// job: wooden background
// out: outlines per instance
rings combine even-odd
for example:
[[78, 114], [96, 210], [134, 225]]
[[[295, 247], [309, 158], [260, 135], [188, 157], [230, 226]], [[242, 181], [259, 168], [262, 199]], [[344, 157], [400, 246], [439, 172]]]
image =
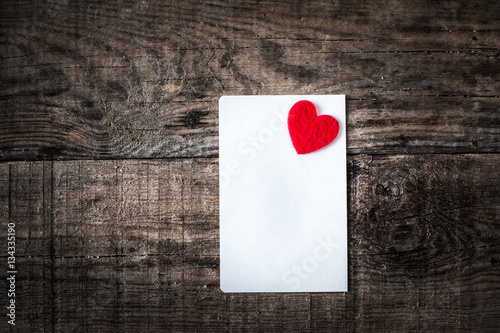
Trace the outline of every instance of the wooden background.
[[[6, 311], [6, 223], [16, 222], [17, 244], [17, 321], [14, 329], [3, 314], [0, 331], [33, 332], [129, 332], [148, 331], [198, 332], [249, 331], [345, 332], [416, 331], [447, 332], [500, 332], [500, 1], [381, 0], [363, 1], [217, 1], [2, 0], [0, 6], [0, 192], [1, 306]], [[218, 169], [218, 97], [233, 94], [347, 94], [349, 293], [225, 294], [219, 290]]]

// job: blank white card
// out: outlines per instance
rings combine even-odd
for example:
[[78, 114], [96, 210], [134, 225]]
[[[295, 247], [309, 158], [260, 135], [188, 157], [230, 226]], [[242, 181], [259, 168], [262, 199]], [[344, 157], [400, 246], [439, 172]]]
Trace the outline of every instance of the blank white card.
[[[220, 289], [225, 292], [333, 292], [347, 291], [347, 212], [345, 95], [296, 95], [292, 96], [223, 96], [219, 103], [220, 230]], [[314, 152], [302, 155], [297, 154], [292, 144], [287, 125], [287, 115], [293, 104], [301, 100], [308, 100], [316, 106], [318, 115], [330, 115], [336, 118], [340, 126], [339, 134], [332, 143]]]

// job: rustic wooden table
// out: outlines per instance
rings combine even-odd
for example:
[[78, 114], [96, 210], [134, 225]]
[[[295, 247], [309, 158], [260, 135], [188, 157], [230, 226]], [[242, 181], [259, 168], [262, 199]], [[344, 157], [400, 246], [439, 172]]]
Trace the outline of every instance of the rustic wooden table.
[[[0, 324], [0, 331], [33, 332], [114, 332], [167, 331], [181, 332], [334, 331], [380, 332], [385, 331], [456, 331], [499, 332], [500, 324], [500, 1], [485, 1], [233, 1], [129, 1], [5, 0], [0, 3], [0, 200], [2, 307], [7, 314], [7, 227], [15, 224], [16, 248], [16, 327], [8, 325], [5, 314]], [[347, 94], [349, 293], [225, 294], [219, 290], [218, 169], [218, 97], [243, 94]]]

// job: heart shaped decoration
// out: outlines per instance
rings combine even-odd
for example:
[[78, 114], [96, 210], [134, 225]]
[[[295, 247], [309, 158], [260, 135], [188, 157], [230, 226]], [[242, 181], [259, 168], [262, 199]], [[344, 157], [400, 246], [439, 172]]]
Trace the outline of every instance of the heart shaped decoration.
[[327, 115], [318, 116], [315, 105], [311, 102], [306, 100], [301, 100], [293, 105], [290, 110], [288, 116], [288, 128], [292, 143], [298, 154], [306, 154], [317, 150], [329, 144], [337, 137], [339, 130], [339, 123], [333, 116]]

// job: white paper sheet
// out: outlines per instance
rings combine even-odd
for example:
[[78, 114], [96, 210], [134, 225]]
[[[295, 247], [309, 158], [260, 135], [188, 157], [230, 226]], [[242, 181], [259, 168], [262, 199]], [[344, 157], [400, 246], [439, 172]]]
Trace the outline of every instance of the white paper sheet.
[[[347, 291], [347, 229], [345, 95], [297, 95], [293, 96], [223, 96], [219, 103], [220, 220], [220, 287], [223, 292], [324, 292]], [[316, 104], [318, 115], [327, 114], [334, 116], [340, 124], [339, 135], [331, 144], [317, 151], [298, 156], [291, 142], [287, 126], [288, 111], [298, 100], [308, 100]]]

